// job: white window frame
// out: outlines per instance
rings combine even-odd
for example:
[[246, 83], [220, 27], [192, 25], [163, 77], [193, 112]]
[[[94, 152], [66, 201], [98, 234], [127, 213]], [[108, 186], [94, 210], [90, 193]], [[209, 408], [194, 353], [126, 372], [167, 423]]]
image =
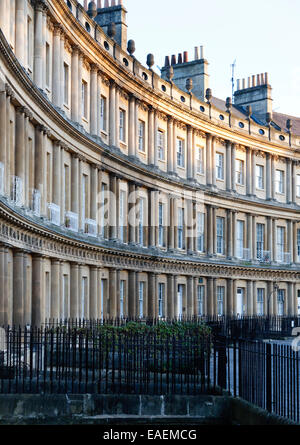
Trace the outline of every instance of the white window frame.
[[162, 130], [158, 129], [157, 132], [157, 152], [158, 160], [163, 161], [165, 160], [165, 132]]
[[197, 288], [197, 312], [198, 316], [203, 316], [204, 314], [204, 304], [205, 286], [203, 285], [198, 285]]
[[121, 280], [120, 283], [120, 318], [123, 318], [124, 316], [124, 310], [125, 292], [125, 285], [126, 281], [125, 280]]
[[257, 256], [256, 254], [257, 259], [262, 259], [265, 245], [265, 225], [260, 223], [257, 223], [256, 226], [256, 248]]
[[243, 186], [244, 184], [244, 170], [245, 172], [244, 162], [243, 160], [237, 159], [236, 162], [236, 184], [239, 185]]
[[222, 153], [217, 152], [216, 155], [216, 179], [219, 180], [224, 180], [224, 154]]
[[120, 108], [119, 111], [119, 141], [125, 143], [126, 141], [126, 134], [125, 130], [126, 120], [126, 111]]
[[158, 286], [158, 314], [160, 318], [164, 318], [165, 316], [164, 306], [165, 296], [165, 284], [163, 283], [159, 283]]
[[197, 174], [203, 174], [204, 172], [204, 148], [200, 146], [197, 146]]
[[285, 239], [285, 227], [279, 226], [277, 227], [276, 228], [276, 258], [278, 262], [283, 262], [284, 260]]
[[205, 225], [205, 214], [201, 212], [197, 212], [197, 251], [201, 253], [203, 253], [205, 249], [204, 248]]
[[184, 140], [180, 138], [177, 138], [177, 143], [176, 141], [177, 147], [177, 166], [183, 168], [185, 167], [185, 151]]
[[256, 188], [259, 190], [264, 190], [264, 166], [262, 165], [257, 164], [256, 167]]
[[220, 255], [224, 255], [225, 249], [225, 236], [224, 238], [225, 230], [225, 219], [222, 217], [217, 217], [216, 220], [216, 226], [217, 246], [217, 254]]
[[139, 151], [143, 152], [144, 154], [145, 150], [145, 122], [141, 120], [139, 120], [138, 125], [139, 125], [138, 138], [138, 147]]
[[280, 170], [277, 169], [275, 173], [276, 179], [275, 184], [276, 182], [276, 193], [280, 194], [284, 194], [284, 171]]
[[277, 294], [277, 306], [278, 316], [284, 316], [284, 308], [285, 294], [285, 290], [283, 289], [278, 289]]
[[107, 130], [107, 99], [105, 96], [101, 95], [100, 100], [100, 130], [106, 132]]
[[177, 233], [178, 249], [184, 249], [184, 208], [179, 207], [178, 210], [178, 224]]
[[139, 284], [139, 318], [144, 318], [144, 296], [145, 286], [145, 282], [140, 281]]
[[160, 202], [159, 203], [158, 216], [158, 220], [159, 226], [158, 231], [159, 241], [158, 239], [159, 247], [165, 247], [164, 242], [164, 203]]
[[257, 315], [260, 316], [264, 316], [264, 307], [265, 293], [265, 289], [263, 288], [257, 288]]
[[237, 223], [237, 228], [236, 232], [237, 236], [236, 241], [236, 255], [238, 259], [243, 259], [244, 255], [244, 235], [245, 225], [244, 221], [240, 220], [238, 220]]
[[296, 176], [296, 196], [300, 198], [300, 176], [298, 173]]
[[223, 286], [217, 286], [217, 315], [219, 316], [223, 316], [224, 314], [224, 303], [225, 291], [225, 287]]

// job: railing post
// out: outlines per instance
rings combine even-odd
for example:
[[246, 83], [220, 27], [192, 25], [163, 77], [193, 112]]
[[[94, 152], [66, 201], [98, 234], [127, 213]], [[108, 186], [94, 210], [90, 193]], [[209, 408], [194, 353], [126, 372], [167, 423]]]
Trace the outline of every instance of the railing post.
[[265, 357], [266, 361], [266, 408], [268, 412], [272, 412], [272, 346], [269, 342], [266, 345], [266, 353]]

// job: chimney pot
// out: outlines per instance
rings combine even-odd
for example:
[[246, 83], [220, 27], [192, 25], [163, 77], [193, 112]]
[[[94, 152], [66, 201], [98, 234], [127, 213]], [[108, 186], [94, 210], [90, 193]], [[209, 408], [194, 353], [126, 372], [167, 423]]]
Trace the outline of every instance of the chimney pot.
[[256, 85], [255, 79], [255, 75], [252, 75], [252, 87], [255, 87]]
[[115, 0], [111, 0], [111, 6], [116, 6]]
[[265, 73], [265, 84], [268, 85], [268, 73]]
[[170, 61], [169, 56], [166, 56], [165, 59], [165, 65], [163, 66], [167, 67], [170, 66]]
[[176, 57], [177, 56], [173, 55], [171, 57], [171, 63], [172, 65], [176, 65]]
[[251, 86], [251, 77], [248, 77], [248, 88], [252, 87]]
[[97, 8], [100, 9], [102, 8], [102, 1], [101, 0], [97, 0]]
[[87, 10], [88, 8], [88, 0], [84, 0], [84, 9]]
[[195, 60], [199, 60], [199, 48], [197, 47], [195, 47]]
[[240, 88], [240, 79], [237, 79], [237, 89], [239, 92]]
[[183, 54], [184, 58], [184, 63], [187, 63], [188, 61], [188, 53], [186, 50]]
[[245, 89], [246, 87], [246, 82], [245, 77], [242, 81], [242, 88]]
[[204, 59], [204, 47], [202, 46], [200, 46], [200, 58], [201, 60]]
[[178, 64], [182, 64], [183, 63], [182, 54], [183, 53], [179, 53], [178, 56]]
[[260, 83], [260, 76], [258, 73], [256, 77], [257, 77], [257, 84], [259, 87]]
[[104, 7], [107, 8], [109, 7], [109, 0], [105, 0]]

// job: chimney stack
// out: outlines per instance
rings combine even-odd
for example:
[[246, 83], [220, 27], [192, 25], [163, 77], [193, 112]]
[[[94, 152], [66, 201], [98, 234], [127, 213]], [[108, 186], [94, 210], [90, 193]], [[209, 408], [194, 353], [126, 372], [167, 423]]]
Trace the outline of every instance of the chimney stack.
[[268, 82], [268, 73], [262, 74], [252, 75], [250, 79], [248, 76], [248, 86], [246, 89], [245, 80], [243, 78], [242, 84], [242, 88], [239, 80], [237, 83], [237, 89], [234, 94], [235, 101], [234, 102], [236, 105], [244, 107], [246, 109], [247, 106], [251, 106], [253, 115], [255, 115], [264, 122], [266, 122], [266, 116], [270, 116], [272, 112], [272, 89]]
[[[204, 101], [206, 92], [209, 87], [208, 62], [203, 58], [203, 46], [194, 47], [195, 60], [189, 61], [188, 55], [188, 51], [184, 51], [183, 54], [179, 52], [177, 60], [175, 55], [171, 55], [171, 65], [174, 71], [173, 83], [184, 92], [185, 92], [188, 78], [193, 80], [193, 95]], [[164, 80], [168, 80], [168, 71], [170, 63], [170, 59], [167, 55], [165, 58], [165, 64], [161, 72], [161, 76]]]
[[116, 26], [116, 33], [114, 39], [120, 46], [125, 52], [127, 48], [127, 30], [126, 17], [127, 11], [120, 0], [118, 2], [115, 0], [104, 0], [104, 6], [102, 9], [103, 2], [100, 0], [98, 0], [98, 4], [97, 15], [94, 20], [104, 31], [107, 35], [109, 27], [114, 22]]

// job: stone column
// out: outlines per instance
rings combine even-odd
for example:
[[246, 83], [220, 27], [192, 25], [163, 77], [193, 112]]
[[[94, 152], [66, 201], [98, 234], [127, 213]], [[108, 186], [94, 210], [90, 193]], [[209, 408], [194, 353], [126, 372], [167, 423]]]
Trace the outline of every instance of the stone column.
[[232, 145], [231, 158], [231, 173], [232, 191], [235, 192], [236, 192], [236, 144], [233, 143]]
[[295, 161], [292, 161], [292, 203], [295, 204], [296, 204], [296, 200], [297, 184], [297, 180], [296, 165], [297, 165]]
[[117, 194], [117, 176], [112, 173], [110, 173], [110, 196], [109, 209], [110, 231], [109, 229], [110, 235], [110, 239], [113, 240], [117, 238], [117, 202], [116, 198]]
[[210, 277], [207, 280], [207, 315], [209, 316], [213, 316], [214, 314], [214, 293], [213, 295], [214, 289], [214, 283], [215, 279]]
[[[116, 87], [115, 92], [115, 144], [119, 149], [120, 147], [120, 91], [121, 91], [119, 87]], [[126, 124], [124, 121], [124, 125]], [[126, 129], [125, 132], [127, 131]]]
[[206, 182], [207, 186], [211, 186], [212, 184], [212, 160], [211, 155], [212, 155], [211, 151], [212, 141], [212, 135], [210, 134], [206, 134]]
[[291, 204], [292, 200], [292, 161], [291, 159], [287, 159], [286, 162], [286, 200], [288, 204]]
[[211, 142], [211, 162], [212, 180], [212, 187], [215, 188], [216, 186], [216, 162], [215, 157], [216, 159], [215, 146], [215, 138], [213, 135]]
[[155, 318], [156, 316], [156, 301], [157, 297], [156, 286], [156, 274], [154, 273], [148, 273], [148, 317], [151, 318]]
[[60, 24], [55, 24], [53, 34], [53, 60], [52, 65], [53, 69], [52, 80], [52, 101], [55, 106], [61, 107], [61, 63], [62, 65], [61, 56], [61, 40], [62, 28]]
[[166, 315], [168, 319], [174, 319], [174, 310], [175, 290], [175, 279], [174, 275], [168, 275], [167, 288], [167, 294], [166, 292], [167, 300], [167, 313]]
[[251, 280], [247, 280], [247, 316], [252, 316], [253, 314], [253, 285]]
[[269, 216], [267, 218], [267, 250], [270, 251], [270, 257], [271, 261], [273, 261], [275, 260], [274, 256], [273, 247], [273, 232], [272, 228], [273, 222], [273, 218]]
[[23, 198], [24, 199], [25, 174], [25, 113], [25, 107], [18, 107], [16, 110], [16, 128], [15, 151], [15, 171], [16, 175], [22, 180]]
[[214, 239], [213, 232], [213, 217], [212, 213], [213, 213], [211, 205], [207, 204], [206, 207], [207, 222], [206, 225], [207, 230], [206, 231], [206, 249], [208, 256], [212, 256], [214, 252], [213, 237]]
[[129, 182], [129, 190], [128, 211], [128, 239], [130, 244], [132, 244], [136, 243], [136, 226], [135, 228], [136, 222], [136, 188], [135, 183], [131, 182]]
[[175, 246], [175, 232], [174, 228], [175, 220], [175, 198], [173, 198], [170, 194], [169, 199], [169, 207], [170, 205], [169, 218], [170, 218], [168, 230], [168, 245], [170, 251], [174, 250]]
[[192, 276], [189, 276], [187, 279], [187, 308], [186, 313], [187, 317], [192, 317], [193, 313], [194, 299], [194, 280]]
[[96, 165], [92, 164], [91, 167], [91, 176], [90, 174], [91, 181], [91, 185], [90, 189], [91, 191], [90, 208], [91, 206], [90, 215], [92, 220], [97, 220], [97, 213], [98, 185], [98, 170]]
[[61, 280], [60, 265], [60, 261], [58, 260], [52, 260], [51, 265], [51, 318], [55, 319], [59, 319], [60, 315], [60, 301], [61, 295], [60, 290]]
[[135, 130], [135, 123], [136, 125], [135, 116], [135, 100], [136, 100], [134, 95], [130, 95], [129, 104], [129, 119], [128, 140], [128, 155], [131, 156], [136, 156], [136, 149]]
[[194, 179], [194, 171], [193, 146], [192, 142], [193, 138], [193, 129], [192, 127], [188, 125], [187, 128], [187, 179], [192, 180]]
[[71, 263], [70, 268], [70, 315], [71, 319], [75, 319], [79, 318], [79, 314], [78, 310], [79, 304], [79, 265], [76, 263]]
[[45, 7], [44, 3], [38, 1], [35, 5], [35, 19], [34, 42], [34, 82], [38, 88], [43, 89], [44, 62], [44, 53], [43, 30], [43, 14]]
[[155, 139], [156, 133], [154, 129], [154, 109], [151, 107], [149, 107], [148, 112], [148, 164], [150, 165], [154, 165], [155, 163]]
[[61, 208], [62, 188], [62, 178], [60, 174], [57, 173], [62, 171], [62, 153], [61, 142], [59, 141], [55, 141], [53, 145], [53, 170], [52, 168], [53, 176], [53, 202]]
[[116, 122], [115, 118], [116, 114], [115, 107], [116, 87], [116, 84], [112, 81], [110, 82], [109, 95], [109, 144], [113, 146], [117, 145], [116, 144]]
[[254, 150], [252, 150], [252, 184], [252, 190], [251, 192], [252, 196], [256, 196], [256, 155]]
[[256, 241], [256, 216], [254, 215], [252, 215], [252, 258], [254, 261], [257, 260], [257, 256]]
[[227, 300], [226, 315], [230, 317], [233, 315], [233, 301], [234, 297], [233, 290], [233, 279], [229, 278], [227, 280]]
[[117, 294], [117, 276], [116, 269], [110, 269], [109, 272], [109, 316], [110, 318], [114, 318], [117, 316], [116, 312], [116, 308], [117, 300], [116, 302]]
[[72, 155], [71, 162], [71, 182], [72, 186], [71, 191], [71, 210], [78, 215], [79, 215], [79, 159], [77, 155]]
[[294, 314], [294, 293], [293, 295], [294, 288], [293, 283], [289, 282], [288, 284], [287, 299], [287, 310], [288, 308], [287, 315], [289, 316], [293, 316]]
[[252, 193], [252, 164], [251, 159], [252, 153], [250, 147], [246, 147], [246, 192], [247, 196], [250, 196]]
[[158, 230], [158, 226], [157, 222], [158, 218], [158, 203], [157, 194], [156, 190], [148, 189], [148, 211], [149, 229], [149, 233], [148, 239], [149, 237], [149, 247], [155, 247], [158, 243], [158, 234], [156, 233]]
[[98, 268], [96, 267], [91, 267], [90, 270], [90, 302], [89, 306], [90, 310], [90, 318], [94, 320], [98, 319], [98, 295], [99, 291], [98, 278]]
[[292, 261], [294, 263], [299, 263], [298, 256], [297, 239], [297, 229], [298, 229], [297, 225], [297, 221], [294, 221], [292, 222], [293, 226], [293, 237], [294, 241], [293, 244]]
[[252, 216], [251, 214], [247, 214], [247, 249], [249, 249], [249, 259], [252, 260], [254, 259], [253, 250], [253, 239], [252, 241], [253, 235], [253, 229]]
[[90, 134], [93, 135], [97, 135], [98, 114], [97, 105], [97, 98], [98, 76], [98, 69], [97, 65], [93, 64], [91, 65], [90, 78]]
[[6, 182], [5, 178], [9, 169], [6, 153], [7, 149], [7, 125], [9, 120], [7, 114], [6, 110], [7, 106], [7, 94], [5, 88], [0, 92], [0, 137], [1, 143], [0, 158], [0, 162], [2, 162], [4, 167], [4, 173], [3, 182], [0, 186], [1, 188], [3, 184], [3, 190], [4, 194], [7, 191], [6, 186]]
[[217, 245], [216, 247], [217, 242], [216, 229], [216, 212], [218, 208], [216, 206], [212, 206], [212, 239], [213, 251], [213, 255], [216, 255], [217, 249]]
[[128, 274], [128, 314], [130, 318], [135, 318], [137, 314], [136, 311], [136, 300], [137, 296], [136, 279], [136, 271], [129, 271]]
[[79, 46], [77, 45], [73, 45], [72, 47], [71, 70], [71, 119], [75, 122], [79, 122], [78, 96], [79, 94], [79, 78], [78, 74], [79, 66]]
[[44, 281], [44, 258], [37, 256], [33, 256], [32, 261], [32, 322], [33, 326], [41, 327], [39, 326], [45, 322], [45, 304]]
[[226, 218], [227, 238], [227, 257], [229, 260], [233, 258], [231, 257], [234, 256], [234, 240], [232, 239], [233, 229], [232, 224], [233, 218], [232, 211], [229, 209], [227, 209], [226, 212]]
[[271, 166], [272, 160], [271, 162], [272, 156], [270, 153], [267, 153], [266, 160], [266, 198], [267, 200], [271, 200], [272, 198], [272, 189], [271, 170], [272, 172]]
[[226, 141], [226, 190], [230, 192], [232, 189], [232, 145], [230, 141]]
[[4, 284], [7, 279], [5, 272], [5, 260], [6, 262], [5, 248], [4, 246], [0, 246], [0, 327], [4, 326], [6, 323], [7, 314], [5, 308], [5, 297], [6, 299], [5, 293]]
[[274, 200], [275, 200], [275, 175], [276, 177], [275, 170], [275, 158], [272, 154], [271, 159], [271, 199]]
[[[26, 61], [25, 60], [25, 41], [24, 37], [26, 29], [25, 28], [25, 24], [27, 24], [27, 20], [25, 18], [25, 0], [16, 0], [15, 7], [15, 34], [16, 38], [15, 45], [15, 53], [18, 60], [22, 66], [25, 66]], [[6, 24], [7, 28], [9, 28], [9, 24]], [[1, 3], [5, 2], [2, 0]], [[9, 31], [6, 33], [9, 34]]]
[[175, 172], [175, 168], [176, 160], [174, 157], [174, 152], [173, 145], [177, 141], [173, 140], [173, 130], [174, 122], [172, 117], [168, 115], [167, 132], [167, 169], [169, 173], [173, 173]]
[[252, 283], [252, 293], [253, 309], [253, 314], [254, 316], [257, 315], [257, 284], [255, 280]]
[[83, 111], [82, 96], [82, 80], [83, 62], [84, 58], [82, 53], [79, 53], [78, 64], [78, 122], [81, 126], [82, 124]]
[[25, 292], [24, 269], [24, 253], [20, 251], [15, 251], [13, 259], [13, 324], [17, 327], [23, 327], [24, 321], [24, 311], [25, 307], [24, 306]]
[[290, 255], [291, 261], [293, 264], [293, 245], [297, 244], [296, 239], [293, 239], [293, 222], [292, 220], [288, 220], [287, 223], [287, 251]]

